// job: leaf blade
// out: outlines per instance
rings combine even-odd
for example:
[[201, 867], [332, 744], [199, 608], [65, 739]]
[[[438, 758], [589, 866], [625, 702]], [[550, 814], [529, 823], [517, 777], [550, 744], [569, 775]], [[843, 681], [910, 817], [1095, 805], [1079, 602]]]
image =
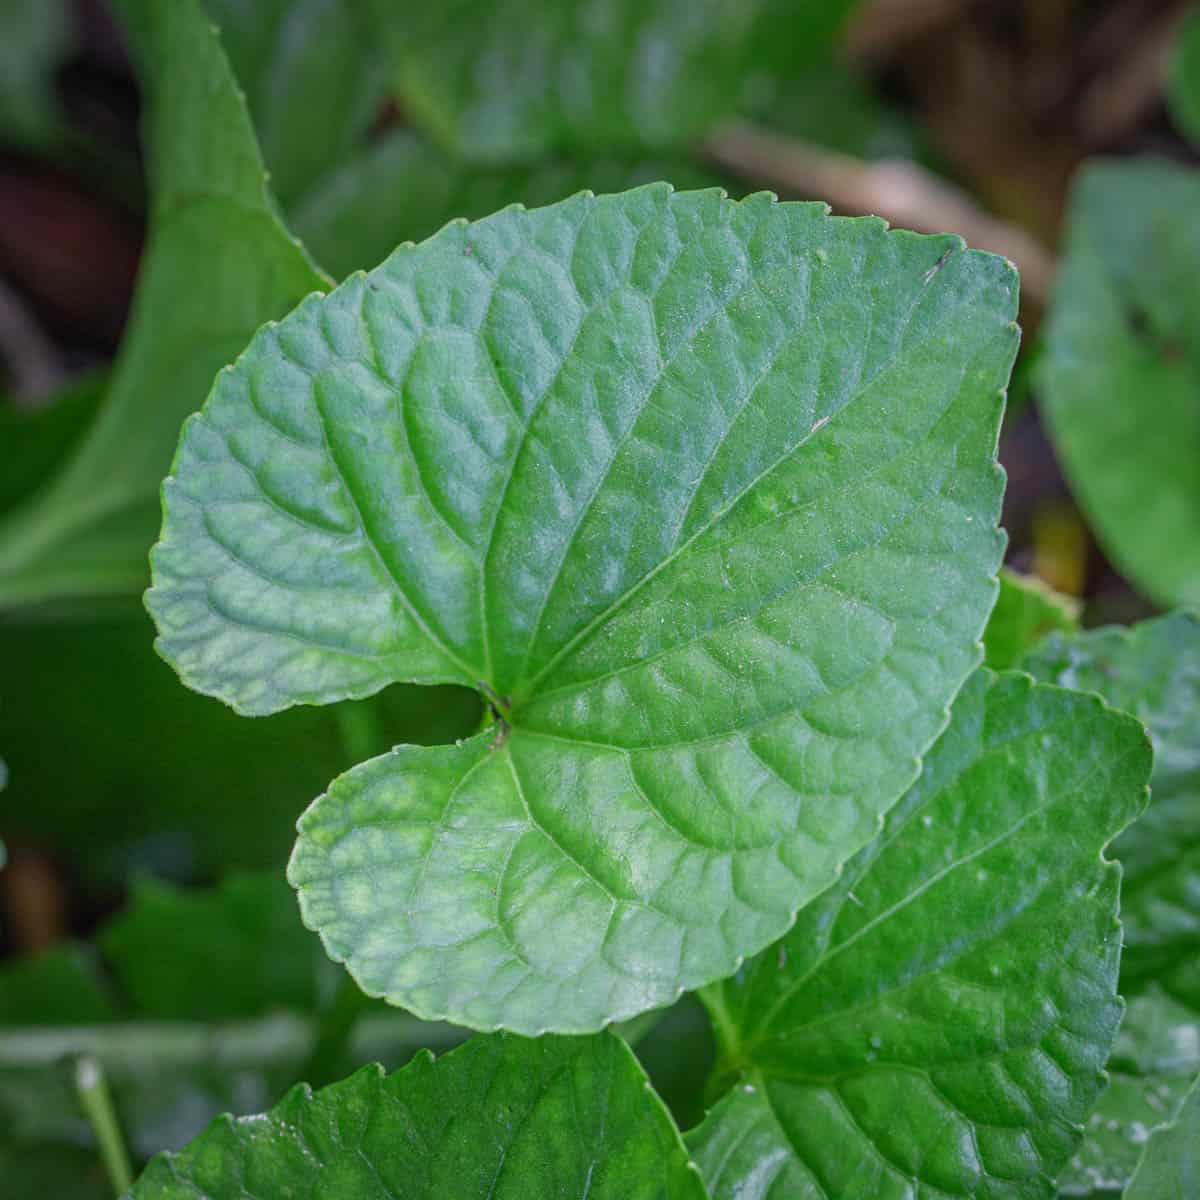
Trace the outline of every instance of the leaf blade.
[[333, 1191], [349, 1200], [384, 1193], [417, 1197], [547, 1197], [575, 1193], [598, 1197], [630, 1196], [700, 1200], [704, 1189], [689, 1166], [679, 1137], [628, 1048], [619, 1039], [604, 1035], [584, 1041], [478, 1038], [436, 1060], [426, 1053], [389, 1078], [373, 1067], [315, 1093], [297, 1087], [271, 1112], [249, 1123], [218, 1122], [181, 1154], [154, 1161], [132, 1191], [133, 1200], [170, 1196], [275, 1196], [284, 1189]]
[[[1121, 1011], [1115, 994], [1119, 941], [1116, 913], [1118, 869], [1099, 855], [1104, 843], [1137, 813], [1151, 756], [1139, 726], [1092, 699], [1034, 685], [1025, 677], [978, 672], [959, 695], [948, 731], [926, 759], [921, 779], [889, 814], [880, 837], [853, 861], [836, 887], [804, 911], [794, 931], [707, 997], [725, 1045], [726, 1071], [742, 1071], [742, 1080], [688, 1139], [715, 1197], [769, 1195], [773, 1183], [789, 1195], [851, 1197], [905, 1194], [914, 1184], [955, 1194], [1049, 1196], [1053, 1175], [1077, 1139], [1073, 1126], [1085, 1116], [1101, 1087], [1102, 1067]], [[1080, 830], [1080, 791], [1091, 797], [1087, 830]]]
[[[760, 196], [742, 202], [658, 185], [450, 226], [261, 332], [186, 429], [171, 481], [149, 600], [162, 651], [190, 684], [250, 713], [365, 694], [397, 679], [477, 686], [502, 719], [491, 734], [437, 752], [404, 748], [340, 780], [306, 815], [291, 870], [309, 920], [373, 995], [480, 1027], [588, 1032], [724, 974], [786, 929], [797, 907], [825, 887], [913, 776], [916, 760], [941, 729], [948, 699], [976, 662], [1003, 541], [995, 528], [1002, 480], [993, 458], [1003, 390], [1016, 342], [1014, 280], [1007, 266], [950, 238], [927, 239]], [[573, 994], [613, 921], [614, 963], [570, 1012], [532, 994], [517, 1007], [462, 1010], [411, 991], [426, 974], [406, 958], [465, 940], [435, 920], [405, 916], [405, 896], [428, 885], [428, 855], [499, 880], [505, 847], [522, 846], [521, 871], [559, 884], [521, 891], [518, 944], [504, 961], [479, 954], [473, 984], [456, 971], [458, 1003], [488, 991], [488, 974], [531, 960]], [[533, 942], [534, 920], [561, 891], [587, 893], [591, 922]], [[453, 801], [465, 830], [489, 829], [497, 844], [487, 864], [438, 815]], [[472, 883], [463, 928], [490, 945], [504, 932], [494, 912], [486, 934], [478, 925], [488, 901]], [[362, 800], [376, 786], [397, 846], [357, 836], [372, 825]], [[637, 947], [637, 927], [679, 967], [661, 971]], [[698, 919], [684, 876], [713, 901]], [[339, 855], [357, 873], [353, 884], [328, 870]], [[489, 781], [454, 797], [472, 770]], [[401, 951], [379, 952], [385, 924]], [[372, 903], [389, 921], [363, 920]]]

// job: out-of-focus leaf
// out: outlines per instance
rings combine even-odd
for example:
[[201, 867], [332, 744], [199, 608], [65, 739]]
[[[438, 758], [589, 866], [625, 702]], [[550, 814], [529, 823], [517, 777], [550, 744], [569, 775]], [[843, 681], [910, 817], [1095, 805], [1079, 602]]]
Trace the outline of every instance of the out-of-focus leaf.
[[394, 132], [335, 171], [295, 206], [290, 216], [296, 230], [319, 261], [338, 279], [354, 270], [374, 267], [401, 242], [422, 240], [454, 218], [477, 219], [517, 201], [531, 207], [551, 203], [585, 189], [599, 193], [622, 190], [661, 178], [679, 187], [705, 187], [718, 181], [685, 158], [624, 161], [619, 159], [551, 160], [528, 166], [471, 166], [457, 161], [411, 130]]
[[373, 0], [381, 34], [387, 40], [406, 111], [449, 149], [469, 159], [489, 161], [529, 160], [548, 152], [595, 153], [642, 147], [657, 149], [686, 143], [738, 104], [744, 56], [761, 0], [605, 0], [585, 5], [568, 0], [452, 0], [442, 3], [397, 5], [388, 0]]
[[1084, 1139], [1057, 1180], [1062, 1197], [1116, 1197], [1125, 1188], [1137, 1167], [1151, 1130], [1173, 1118], [1182, 1098], [1200, 1070], [1200, 1013], [1179, 1004], [1154, 985], [1129, 1003], [1107, 1069], [1110, 1081], [1085, 1125]]
[[62, 115], [55, 87], [55, 71], [68, 54], [72, 43], [71, 15], [65, 0], [0, 0], [0, 143], [24, 149], [41, 149], [58, 138], [62, 131]]
[[1171, 60], [1166, 91], [1166, 98], [1175, 121], [1181, 130], [1195, 142], [1200, 143], [1200, 8], [1195, 8], [1182, 28]]
[[275, 196], [287, 210], [321, 178], [361, 148], [388, 83], [387, 65], [364, 0], [203, 0], [220, 30], [222, 44], [245, 95]]
[[1180, 1104], [1171, 1122], [1153, 1131], [1146, 1144], [1141, 1160], [1126, 1192], [1126, 1200], [1193, 1200], [1200, 1195], [1200, 1080], [1198, 1078]]
[[159, 520], [158, 492], [183, 418], [199, 406], [217, 370], [239, 352], [255, 329], [325, 283], [295, 239], [281, 226], [267, 186], [245, 105], [211, 25], [196, 0], [121, 0], [120, 8], [146, 65], [153, 95], [148, 140], [155, 184], [151, 232], [130, 324], [104, 406], [52, 482], [0, 523], [0, 610], [44, 603], [55, 598], [137, 593], [147, 578], [146, 553]]
[[112, 966], [127, 999], [139, 1015], [151, 1019], [206, 1020], [251, 1017], [278, 1008], [314, 1013], [322, 1000], [322, 977], [329, 991], [328, 962], [317, 941], [302, 925], [295, 897], [281, 870], [227, 877], [217, 889], [186, 891], [148, 879], [135, 885], [130, 905], [100, 934], [99, 945]]
[[[128, 600], [103, 619], [64, 623], [0, 624], [0, 741], [10, 770], [9, 788], [0, 794], [0, 828], [11, 838], [19, 835], [53, 844], [84, 891], [111, 890], [137, 870], [179, 879], [212, 878], [238, 868], [277, 866], [286, 859], [298, 815], [334, 775], [366, 752], [379, 755], [397, 743], [454, 741], [478, 726], [479, 698], [466, 690], [392, 687], [370, 700], [323, 709], [302, 708], [254, 723], [241, 720], [221, 705], [187, 690], [152, 649], [152, 628], [138, 601]], [[363, 732], [353, 748], [345, 744], [343, 722], [349, 717]]]
[[96, 1024], [116, 1018], [116, 1012], [111, 997], [101, 985], [93, 955], [88, 948], [73, 943], [50, 948], [34, 956], [9, 960], [0, 965], [0, 1026], [25, 1025]]
[[1148, 597], [1164, 605], [1200, 603], [1200, 426], [1196, 403], [1200, 392], [1200, 221], [1200, 172], [1164, 162], [1128, 161], [1086, 166], [1074, 189], [1068, 219], [1067, 249], [1055, 290], [1039, 372], [1041, 409], [1074, 493], [1110, 558]]
[[49, 479], [93, 419], [107, 389], [108, 377], [106, 372], [96, 372], [72, 384], [45, 406], [31, 412], [0, 404], [0, 515], [26, 499]]
[[1052, 632], [1070, 632], [1077, 629], [1081, 604], [1076, 600], [1056, 592], [1035, 576], [1027, 576], [1005, 569], [1000, 572], [1000, 588], [996, 604], [984, 633], [985, 661], [994, 670], [1008, 669], [1016, 665], [1022, 656], [1046, 635]]

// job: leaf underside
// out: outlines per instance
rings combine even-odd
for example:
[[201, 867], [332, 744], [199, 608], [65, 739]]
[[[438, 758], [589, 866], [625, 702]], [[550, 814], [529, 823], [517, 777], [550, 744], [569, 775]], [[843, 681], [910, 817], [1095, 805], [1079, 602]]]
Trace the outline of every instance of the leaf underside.
[[760, 195], [741, 202], [654, 186], [453, 225], [262, 330], [187, 427], [164, 494], [165, 519], [148, 600], [163, 652], [189, 684], [251, 714], [369, 694], [396, 680], [475, 686], [491, 701], [498, 723], [455, 747], [400, 747], [345, 774], [305, 813], [289, 871], [307, 921], [365, 989], [422, 1015], [521, 1032], [589, 1032], [722, 976], [788, 929], [798, 908], [827, 887], [906, 786], [980, 652], [978, 639], [995, 594], [1002, 478], [993, 458], [1003, 392], [1017, 340], [1013, 270], [949, 237], [925, 238]]
[[1150, 748], [1139, 723], [1089, 697], [981, 669], [959, 694], [948, 729], [927, 757], [918, 781], [889, 814], [879, 837], [848, 865], [837, 885], [807, 908], [786, 938], [705, 995], [724, 1046], [726, 1071], [740, 1071], [740, 1081], [688, 1140], [715, 1200], [895, 1200], [921, 1197], [1031, 1198], [1052, 1196], [1054, 1175], [1067, 1159], [1098, 1093], [1120, 1012], [1116, 989], [1120, 939], [1117, 911], [1119, 868], [1101, 859], [1101, 848], [1139, 812], [1150, 767]]
[[316, 1093], [300, 1085], [265, 1115], [238, 1120], [221, 1118], [183, 1152], [155, 1159], [131, 1193], [132, 1200], [240, 1197], [244, 1200], [272, 1200], [283, 1195], [335, 1196], [342, 1200], [403, 1197], [407, 1200], [536, 1200], [581, 1195], [591, 1200], [702, 1200], [704, 1191], [669, 1118], [624, 1042], [609, 1035], [584, 1040], [546, 1039], [535, 1042], [498, 1035], [478, 1038], [436, 1060], [425, 1051], [391, 1077], [373, 1066]]

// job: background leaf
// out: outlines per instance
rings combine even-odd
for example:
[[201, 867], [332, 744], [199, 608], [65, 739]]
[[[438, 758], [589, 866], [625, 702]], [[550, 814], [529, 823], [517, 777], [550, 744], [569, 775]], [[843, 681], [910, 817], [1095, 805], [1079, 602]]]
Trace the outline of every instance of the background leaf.
[[1200, 602], [1200, 426], [1196, 419], [1196, 398], [1200, 393], [1200, 224], [1182, 217], [1200, 208], [1200, 173], [1167, 162], [1136, 161], [1088, 165], [1073, 188], [1065, 259], [1057, 282], [1039, 372], [1042, 411], [1074, 493], [1110, 558], [1151, 599], [1164, 605]]
[[474, 161], [514, 161], [553, 151], [596, 152], [635, 147], [661, 148], [688, 142], [725, 112], [730, 92], [736, 93], [747, 42], [759, 4], [719, 0], [608, 0], [582, 7], [567, 0], [505, 0], [499, 3], [457, 0], [435, 7], [395, 6], [384, 0], [372, 0], [381, 36], [387, 40], [399, 90], [419, 125], [452, 151]]
[[1141, 809], [1151, 750], [1138, 723], [1089, 697], [1033, 684], [1026, 676], [979, 671], [958, 695], [948, 729], [926, 759], [919, 780], [888, 816], [879, 837], [849, 864], [836, 886], [804, 910], [791, 933], [724, 983], [705, 992], [724, 1053], [722, 1078], [740, 1080], [688, 1140], [714, 1198], [782, 1195], [846, 1200], [921, 1191], [998, 1198], [1048, 1196], [1103, 1083], [1102, 1069], [1121, 1014], [1116, 988], [1120, 941], [1117, 910], [1119, 872], [1099, 851]]
[[1154, 984], [1130, 1001], [1107, 1066], [1108, 1084], [1086, 1123], [1084, 1139], [1058, 1179], [1060, 1197], [1111, 1197], [1123, 1194], [1143, 1154], [1151, 1130], [1173, 1118], [1185, 1093], [1200, 1071], [1200, 1014], [1175, 1001]]
[[1122, 911], [1125, 947], [1122, 965], [1122, 982], [1130, 987], [1200, 953], [1200, 721], [1200, 617], [1182, 612], [1143, 622], [1129, 629], [1115, 627], [1050, 637], [1023, 660], [1022, 667], [1039, 679], [1099, 694], [1112, 706], [1133, 714], [1148, 727], [1155, 753], [1151, 803], [1145, 814], [1112, 845], [1113, 853], [1123, 864]]
[[1200, 10], [1194, 10], [1183, 25], [1173, 52], [1166, 89], [1166, 99], [1175, 122], [1192, 141], [1200, 144]]
[[984, 634], [985, 663], [994, 670], [1008, 669], [1015, 666], [1026, 652], [1049, 633], [1058, 631], [1069, 632], [1078, 628], [1081, 605], [1077, 600], [1056, 592], [1035, 576], [1027, 576], [1006, 569], [999, 572], [1000, 590]]
[[54, 598], [137, 593], [146, 580], [145, 556], [158, 520], [157, 493], [181, 419], [199, 405], [217, 369], [230, 360], [255, 329], [325, 283], [297, 242], [282, 228], [269, 193], [245, 106], [211, 26], [195, 0], [160, 5], [148, 0], [122, 0], [121, 11], [155, 79], [171, 82], [157, 89], [147, 136], [155, 177], [151, 241], [142, 265], [134, 312], [102, 411], [54, 480], [28, 504], [0, 523], [0, 609], [41, 603]]
[[222, 46], [243, 89], [262, 155], [269, 170], [273, 193], [286, 210], [347, 158], [360, 151], [387, 91], [387, 67], [365, 0], [253, 0], [203, 0], [206, 8], [219, 27]]
[[1198, 1079], [1182, 1102], [1173, 1121], [1151, 1133], [1142, 1158], [1126, 1193], [1129, 1200], [1185, 1200], [1200, 1192], [1200, 1081]]

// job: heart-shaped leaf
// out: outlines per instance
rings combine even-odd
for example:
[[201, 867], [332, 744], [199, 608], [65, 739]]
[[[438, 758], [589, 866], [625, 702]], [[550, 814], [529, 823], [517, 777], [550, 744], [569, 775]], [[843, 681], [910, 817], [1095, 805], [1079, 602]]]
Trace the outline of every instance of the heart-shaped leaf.
[[689, 1140], [715, 1200], [784, 1196], [801, 1200], [873, 1200], [877, 1197], [964, 1196], [1017, 1200], [1053, 1196], [1053, 1179], [1078, 1140], [1078, 1126], [1098, 1096], [1120, 1012], [1116, 988], [1121, 932], [1116, 918], [1120, 872], [1100, 851], [1143, 805], [1152, 754], [1141, 725], [1090, 697], [981, 669], [956, 700], [950, 726], [926, 759], [920, 779], [888, 816], [880, 836], [849, 865], [837, 886], [808, 908], [786, 938], [706, 995], [724, 1049], [724, 1070], [741, 1078]]
[[479, 1037], [436, 1060], [424, 1051], [404, 1069], [388, 1077], [373, 1066], [316, 1093], [301, 1085], [265, 1115], [239, 1120], [221, 1118], [183, 1152], [155, 1159], [132, 1191], [131, 1200], [271, 1200], [284, 1196], [335, 1196], [342, 1200], [371, 1200], [383, 1196], [436, 1200], [539, 1200], [573, 1195], [598, 1200], [703, 1200], [704, 1189], [669, 1118], [626, 1044], [608, 1033], [594, 1038], [526, 1040], [503, 1036]]
[[488, 696], [497, 722], [466, 742], [438, 748], [400, 747], [345, 774], [304, 815], [290, 870], [307, 921], [367, 991], [424, 1015], [523, 1032], [596, 1030], [726, 974], [789, 928], [799, 907], [828, 887], [910, 781], [980, 651], [978, 639], [995, 594], [1002, 478], [993, 458], [1003, 394], [1017, 341], [1015, 273], [1003, 260], [864, 220], [830, 219], [823, 206], [651, 187], [453, 225], [262, 330], [189, 424], [164, 493], [166, 514], [148, 600], [165, 654], [190, 684], [250, 714], [368, 694], [396, 680], [466, 683]]

